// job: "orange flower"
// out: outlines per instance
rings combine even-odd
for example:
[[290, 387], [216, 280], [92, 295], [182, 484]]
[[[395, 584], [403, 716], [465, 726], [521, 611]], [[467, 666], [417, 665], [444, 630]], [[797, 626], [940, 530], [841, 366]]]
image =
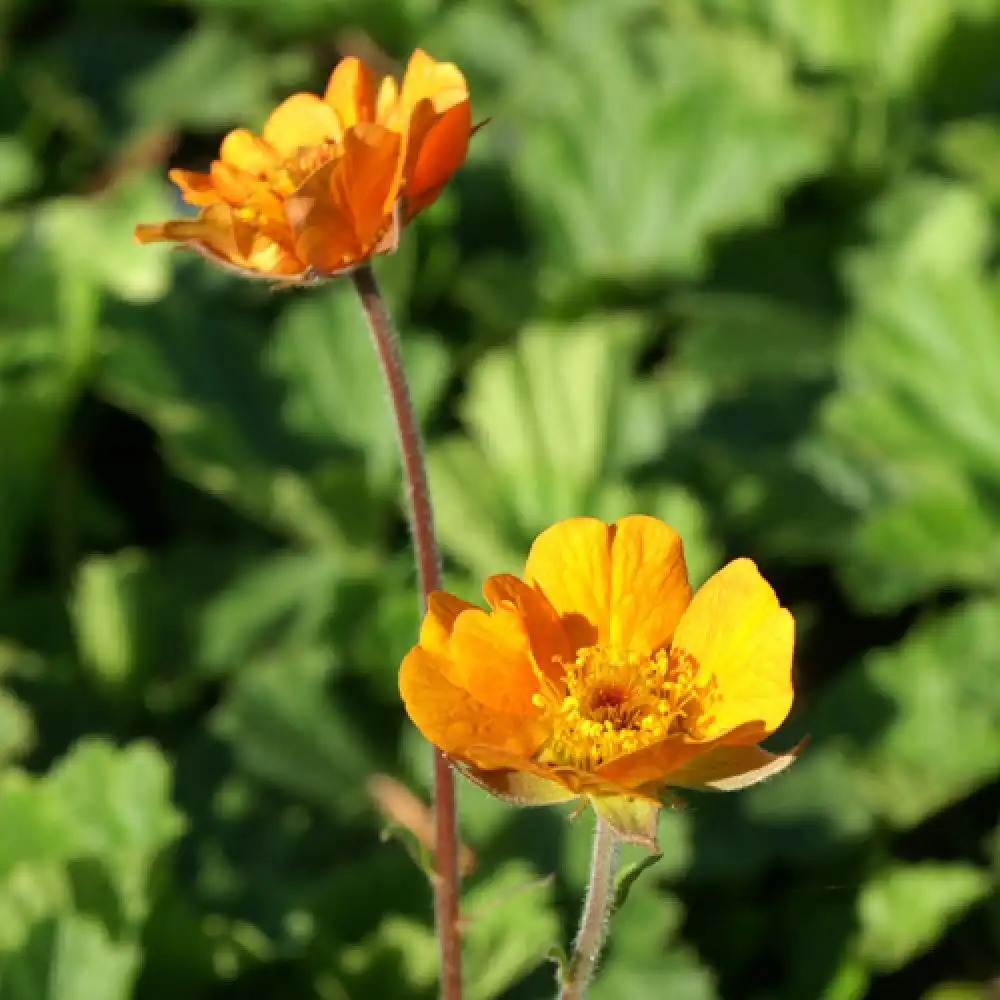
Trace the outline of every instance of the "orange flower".
[[139, 242], [175, 241], [245, 275], [292, 283], [309, 282], [347, 272], [376, 254], [394, 251], [402, 226], [433, 202], [465, 158], [471, 129], [469, 95], [464, 77], [454, 64], [437, 62], [419, 49], [411, 56], [400, 87], [391, 76], [377, 82], [373, 72], [357, 58], [346, 58], [335, 67], [323, 97], [301, 92], [288, 98], [270, 115], [259, 137], [242, 128], [228, 134], [208, 174], [176, 169], [169, 172], [185, 200], [201, 209], [198, 217], [136, 227]]
[[651, 517], [631, 515], [610, 526], [591, 518], [566, 519], [543, 532], [531, 547], [522, 579], [509, 575], [491, 576], [483, 586], [488, 612], [446, 593], [433, 593], [418, 642], [401, 664], [400, 689], [408, 714], [426, 738], [448, 754], [470, 778], [496, 794], [526, 804], [588, 798], [625, 839], [654, 846], [657, 814], [667, 785], [734, 791], [789, 767], [797, 753], [771, 754], [755, 744], [782, 724], [791, 707], [794, 620], [749, 559], [739, 559], [722, 568], [692, 598], [680, 538], [671, 527]]

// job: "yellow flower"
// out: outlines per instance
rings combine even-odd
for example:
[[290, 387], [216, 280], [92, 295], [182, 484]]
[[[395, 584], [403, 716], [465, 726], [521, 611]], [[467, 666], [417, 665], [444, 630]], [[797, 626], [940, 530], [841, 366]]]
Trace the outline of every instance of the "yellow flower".
[[588, 517], [565, 520], [544, 531], [533, 544], [521, 579], [509, 575], [491, 576], [483, 586], [489, 612], [443, 592], [432, 594], [418, 642], [402, 662], [399, 684], [408, 715], [427, 739], [449, 755], [470, 778], [496, 794], [527, 804], [588, 798], [624, 838], [653, 845], [657, 812], [668, 785], [733, 791], [789, 767], [796, 753], [771, 754], [756, 744], [784, 721], [791, 707], [794, 621], [750, 559], [736, 559], [714, 575], [692, 598], [680, 538], [669, 525], [648, 516], [630, 516], [610, 525]]
[[242, 128], [228, 134], [208, 174], [176, 169], [169, 172], [185, 200], [201, 209], [198, 217], [136, 227], [139, 242], [175, 241], [246, 275], [290, 283], [325, 279], [353, 269], [376, 254], [395, 250], [401, 228], [435, 199], [466, 156], [471, 127], [468, 85], [456, 65], [437, 62], [418, 49], [409, 62], [400, 87], [391, 76], [377, 82], [372, 71], [357, 58], [346, 58], [335, 67], [323, 97], [304, 92], [289, 97], [270, 115], [259, 137]]

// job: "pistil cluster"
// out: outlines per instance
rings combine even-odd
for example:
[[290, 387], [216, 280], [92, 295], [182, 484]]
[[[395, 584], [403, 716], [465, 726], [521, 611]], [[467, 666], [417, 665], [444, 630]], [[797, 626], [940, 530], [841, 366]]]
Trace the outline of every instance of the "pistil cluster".
[[681, 649], [670, 648], [650, 656], [599, 645], [580, 649], [574, 662], [565, 666], [565, 692], [561, 699], [543, 693], [535, 696], [534, 703], [551, 717], [552, 735], [539, 757], [543, 761], [591, 771], [614, 759], [671, 736], [682, 735], [694, 740], [704, 739], [704, 730], [711, 722], [710, 707], [717, 697], [715, 680], [697, 681], [698, 663]]

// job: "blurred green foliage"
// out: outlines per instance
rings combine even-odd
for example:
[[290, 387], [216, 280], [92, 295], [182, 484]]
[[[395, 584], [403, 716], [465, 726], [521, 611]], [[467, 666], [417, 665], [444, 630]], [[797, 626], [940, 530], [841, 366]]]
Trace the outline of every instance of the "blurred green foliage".
[[[394, 303], [429, 444], [432, 482], [450, 587], [472, 596], [484, 574], [517, 569], [534, 534], [563, 515], [655, 512], [680, 528], [697, 582], [733, 554], [757, 558], [799, 620], [798, 708], [776, 747], [810, 733], [811, 745], [788, 776], [734, 797], [696, 797], [661, 820], [665, 857], [632, 886], [592, 997], [682, 1000], [984, 1000], [1000, 967], [1000, 292], [996, 238], [1000, 193], [1000, 0], [395, 0], [364, 4], [350, 0], [7, 0], [0, 20], [0, 1000], [427, 998], [434, 994], [435, 954], [425, 879], [400, 841], [383, 842], [367, 779], [385, 772], [426, 793], [429, 755], [400, 712], [394, 671], [415, 633], [417, 606], [392, 428], [351, 287], [274, 294], [161, 247], [135, 247], [131, 227], [177, 213], [165, 166], [205, 167], [226, 129], [256, 124], [291, 90], [318, 87], [345, 51], [401, 62], [417, 44], [465, 69], [483, 128], [460, 175], [378, 271]], [[463, 832], [479, 859], [465, 898], [469, 1000], [551, 996], [550, 946], [570, 936], [586, 875], [590, 821], [549, 810], [517, 812], [463, 786]]]

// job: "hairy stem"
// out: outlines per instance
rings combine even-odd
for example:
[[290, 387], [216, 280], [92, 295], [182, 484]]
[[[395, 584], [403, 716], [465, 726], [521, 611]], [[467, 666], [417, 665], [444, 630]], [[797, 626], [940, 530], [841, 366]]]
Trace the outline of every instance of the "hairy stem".
[[596, 815], [593, 853], [590, 878], [578, 932], [561, 986], [558, 1000], [580, 1000], [584, 997], [608, 933], [610, 912], [615, 894], [615, 880], [618, 864], [619, 844], [616, 835], [600, 815]]
[[[402, 460], [409, 516], [418, 572], [422, 608], [425, 612], [429, 594], [441, 586], [439, 558], [420, 430], [412, 402], [396, 332], [370, 264], [354, 270], [352, 277], [363, 307], [394, 412]], [[459, 892], [458, 847], [454, 777], [447, 758], [434, 747], [435, 873], [434, 883], [435, 915], [440, 952], [442, 1000], [462, 1000], [461, 946], [459, 924]]]

